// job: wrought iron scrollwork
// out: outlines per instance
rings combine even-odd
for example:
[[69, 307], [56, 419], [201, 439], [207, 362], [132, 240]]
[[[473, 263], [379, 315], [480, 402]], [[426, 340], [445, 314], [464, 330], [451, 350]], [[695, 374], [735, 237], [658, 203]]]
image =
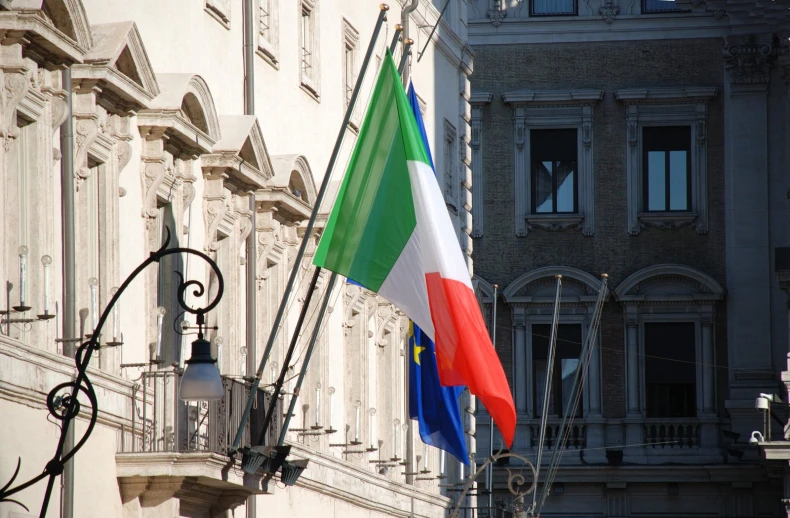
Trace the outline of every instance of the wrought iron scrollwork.
[[[450, 513], [450, 518], [457, 518], [461, 507], [466, 496], [479, 475], [485, 471], [488, 466], [506, 458], [515, 458], [523, 462], [517, 469], [505, 468], [508, 473], [507, 488], [509, 492], [513, 495], [515, 501], [520, 508], [516, 511], [521, 511], [520, 507], [524, 497], [535, 491], [537, 486], [537, 472], [535, 467], [529, 459], [516, 453], [506, 452], [500, 451], [487, 459], [467, 481], [458, 500]], [[523, 474], [528, 467], [532, 482], [528, 483], [529, 478]], [[493, 488], [487, 488], [489, 492]]]
[[[53, 418], [61, 422], [61, 435], [54, 455], [45, 466], [43, 472], [25, 482], [12, 487], [21, 467], [21, 458], [18, 459], [17, 468], [9, 481], [0, 490], [0, 503], [7, 502], [19, 505], [29, 512], [25, 505], [11, 497], [17, 493], [49, 477], [40, 516], [45, 517], [56, 477], [63, 473], [65, 463], [73, 457], [85, 444], [94, 429], [98, 415], [98, 407], [96, 394], [87, 375], [87, 370], [92, 354], [99, 349], [102, 330], [110, 315], [113, 307], [134, 279], [150, 265], [161, 261], [164, 257], [177, 254], [189, 254], [194, 255], [206, 261], [215, 273], [218, 283], [216, 295], [205, 307], [192, 307], [186, 302], [187, 290], [194, 288], [192, 295], [199, 298], [206, 292], [204, 284], [197, 280], [187, 280], [178, 272], [174, 272], [179, 276], [178, 301], [183, 310], [196, 316], [198, 326], [205, 323], [205, 314], [216, 307], [222, 297], [224, 289], [224, 281], [218, 265], [206, 254], [190, 248], [168, 248], [170, 241], [170, 231], [167, 226], [164, 244], [155, 251], [128, 276], [106, 306], [99, 319], [98, 324], [90, 339], [82, 343], [74, 355], [77, 374], [73, 381], [59, 384], [50, 391], [46, 399], [47, 407]], [[80, 393], [87, 397], [90, 403], [88, 424], [83, 434], [70, 451], [64, 454], [65, 440], [72, 421], [80, 412], [83, 406], [77, 398]]]

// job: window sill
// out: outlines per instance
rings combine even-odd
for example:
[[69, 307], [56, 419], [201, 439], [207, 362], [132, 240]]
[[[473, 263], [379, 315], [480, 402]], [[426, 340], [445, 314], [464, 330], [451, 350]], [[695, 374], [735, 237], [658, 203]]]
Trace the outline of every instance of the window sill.
[[309, 79], [305, 79], [303, 78], [300, 85], [301, 89], [306, 92], [309, 96], [315, 100], [315, 101], [320, 103], [320, 95], [317, 88], [314, 87]]
[[580, 230], [585, 216], [578, 214], [531, 214], [526, 217], [528, 229], [531, 230], [538, 228], [548, 231], [562, 231], [571, 228], [575, 230]]
[[638, 216], [642, 228], [649, 226], [661, 229], [674, 229], [686, 226], [694, 226], [697, 218], [697, 214], [693, 212], [641, 212]]
[[229, 30], [231, 29], [230, 23], [230, 19], [223, 13], [214, 7], [207, 4], [204, 9], [209, 15], [210, 15], [226, 29]]
[[274, 51], [272, 46], [267, 42], [259, 41], [258, 48], [256, 54], [263, 59], [268, 63], [274, 68], [279, 70], [279, 62]]

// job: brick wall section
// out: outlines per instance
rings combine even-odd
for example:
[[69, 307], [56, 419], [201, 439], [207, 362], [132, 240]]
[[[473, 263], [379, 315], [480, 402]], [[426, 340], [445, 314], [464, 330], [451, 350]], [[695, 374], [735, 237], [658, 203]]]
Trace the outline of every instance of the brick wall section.
[[[493, 102], [483, 111], [483, 166], [486, 197], [484, 201], [485, 221], [484, 236], [475, 240], [473, 258], [477, 275], [504, 288], [517, 277], [535, 268], [551, 265], [571, 266], [592, 274], [609, 273], [612, 291], [629, 275], [653, 264], [676, 263], [695, 267], [725, 285], [723, 86], [722, 42], [716, 39], [691, 39], [685, 40], [480, 46], [474, 48], [476, 55], [472, 89], [493, 93]], [[718, 86], [719, 92], [709, 105], [708, 134], [708, 170], [709, 234], [700, 235], [690, 228], [667, 230], [646, 228], [636, 237], [627, 233], [626, 125], [624, 105], [614, 98], [615, 89], [648, 86]], [[501, 100], [503, 92], [526, 88], [535, 90], [592, 88], [605, 90], [604, 99], [596, 106], [594, 128], [595, 236], [587, 237], [577, 230], [554, 232], [532, 229], [526, 237], [516, 237], [514, 226], [514, 153], [512, 109]], [[625, 414], [624, 344], [621, 307], [611, 301], [605, 308], [602, 325], [604, 412], [607, 417], [621, 417]], [[510, 310], [500, 306], [498, 350], [508, 371], [512, 357], [510, 325]], [[726, 330], [723, 304], [719, 312], [716, 339], [717, 365], [726, 365]], [[727, 372], [717, 368], [720, 401], [725, 395]]]

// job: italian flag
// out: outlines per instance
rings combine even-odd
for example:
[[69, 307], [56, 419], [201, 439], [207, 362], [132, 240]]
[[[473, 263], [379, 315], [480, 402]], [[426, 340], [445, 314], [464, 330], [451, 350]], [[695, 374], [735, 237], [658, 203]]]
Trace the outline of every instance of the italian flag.
[[435, 344], [440, 381], [443, 386], [465, 385], [481, 400], [495, 421], [508, 447], [512, 444], [516, 421], [515, 407], [503, 368], [493, 347], [472, 288], [470, 276], [441, 192], [433, 171], [416, 122], [391, 55], [387, 53], [377, 80], [368, 109], [347, 170], [314, 258], [314, 264], [342, 275], [385, 297], [412, 319]]

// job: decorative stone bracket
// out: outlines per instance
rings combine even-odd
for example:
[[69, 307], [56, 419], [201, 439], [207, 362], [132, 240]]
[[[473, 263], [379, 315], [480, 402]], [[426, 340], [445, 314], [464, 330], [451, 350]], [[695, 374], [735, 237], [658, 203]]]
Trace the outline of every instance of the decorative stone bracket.
[[11, 67], [5, 66], [0, 70], [0, 84], [2, 87], [0, 90], [0, 97], [2, 112], [0, 115], [0, 135], [3, 139], [4, 150], [7, 152], [10, 148], [11, 140], [17, 138], [19, 134], [19, 130], [16, 122], [16, 108], [24, 97], [30, 85], [26, 75], [27, 68], [21, 63], [20, 65]]

